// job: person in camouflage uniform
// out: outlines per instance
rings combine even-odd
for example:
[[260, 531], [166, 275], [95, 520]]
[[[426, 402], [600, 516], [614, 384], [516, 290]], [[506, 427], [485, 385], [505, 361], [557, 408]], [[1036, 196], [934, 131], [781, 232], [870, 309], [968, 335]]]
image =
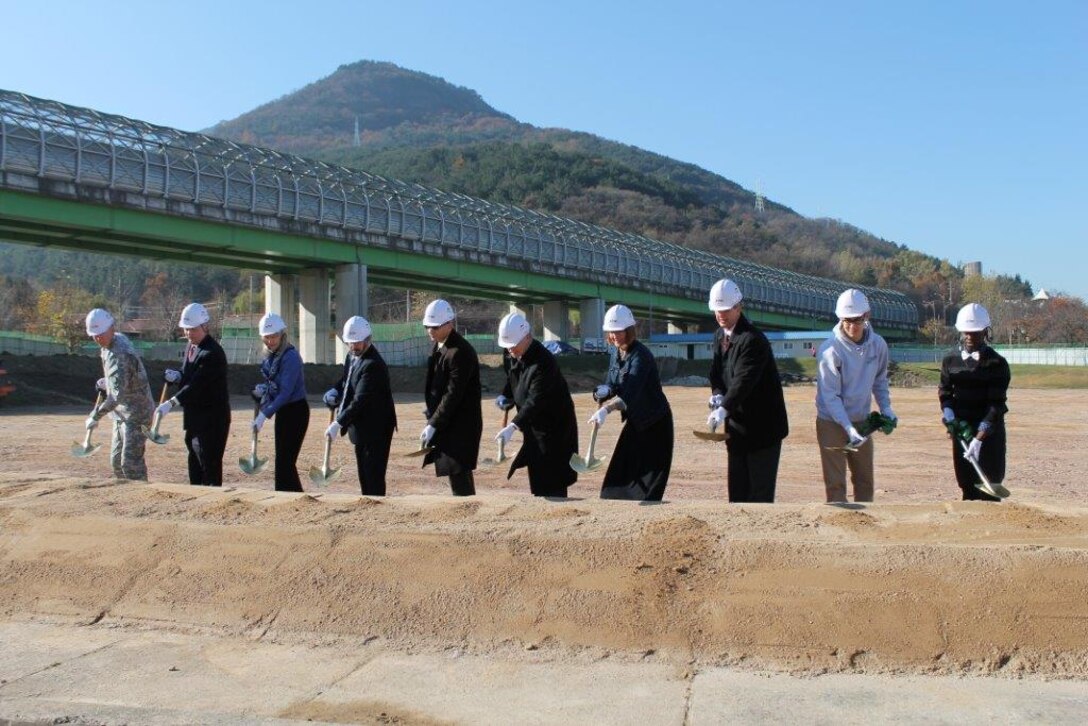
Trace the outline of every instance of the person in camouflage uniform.
[[98, 387], [107, 397], [89, 416], [85, 424], [88, 429], [94, 428], [100, 419], [109, 413], [113, 419], [111, 450], [111, 464], [116, 478], [146, 481], [148, 477], [144, 455], [146, 439], [142, 429], [150, 425], [154, 404], [145, 368], [128, 337], [115, 331], [115, 321], [107, 311], [97, 308], [89, 313], [86, 320], [87, 332], [101, 348], [104, 377], [98, 381]]

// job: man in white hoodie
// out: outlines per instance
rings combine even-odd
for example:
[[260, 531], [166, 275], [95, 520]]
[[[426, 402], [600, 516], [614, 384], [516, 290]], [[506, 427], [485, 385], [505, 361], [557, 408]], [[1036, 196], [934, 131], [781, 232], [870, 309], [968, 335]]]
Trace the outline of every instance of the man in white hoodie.
[[870, 306], [865, 294], [855, 289], [848, 289], [839, 296], [835, 309], [839, 322], [817, 352], [818, 367], [816, 405], [817, 411], [816, 430], [828, 503], [846, 501], [846, 469], [850, 469], [855, 502], [872, 502], [874, 495], [874, 447], [867, 421], [874, 396], [881, 415], [894, 427], [896, 417], [891, 407], [888, 377], [889, 352], [886, 341], [869, 326]]

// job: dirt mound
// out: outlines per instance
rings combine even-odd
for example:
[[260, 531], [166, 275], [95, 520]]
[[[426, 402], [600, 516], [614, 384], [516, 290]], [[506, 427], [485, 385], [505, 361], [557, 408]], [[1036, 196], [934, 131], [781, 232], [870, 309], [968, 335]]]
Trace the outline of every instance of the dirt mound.
[[[9, 473], [0, 487], [0, 615], [13, 618], [68, 618], [83, 622], [128, 623], [310, 638], [382, 639], [397, 649], [488, 653], [515, 645], [547, 651], [555, 660], [601, 657], [639, 659], [652, 652], [681, 663], [736, 664], [801, 672], [1033, 673], [1088, 677], [1088, 511], [1056, 515], [1033, 506], [995, 507], [977, 503], [900, 505], [838, 512], [821, 505], [725, 507], [711, 501], [643, 507], [598, 500], [570, 504], [542, 502], [510, 494], [490, 494], [467, 501], [440, 497], [405, 497], [375, 500], [339, 495], [289, 495], [264, 491], [133, 484], [94, 486], [73, 478], [22, 482]], [[981, 533], [1015, 541], [1015, 546], [979, 543]], [[1056, 531], [1066, 546], [1051, 546]]]

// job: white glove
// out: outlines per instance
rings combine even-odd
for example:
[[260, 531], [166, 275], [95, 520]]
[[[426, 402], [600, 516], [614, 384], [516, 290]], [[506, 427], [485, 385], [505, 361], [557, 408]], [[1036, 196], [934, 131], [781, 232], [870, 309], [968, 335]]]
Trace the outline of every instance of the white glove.
[[267, 384], [262, 383], [260, 384], [256, 384], [252, 392], [254, 397], [259, 398], [263, 398], [267, 392], [268, 388]]
[[179, 382], [181, 377], [180, 371], [173, 369], [166, 369], [164, 372], [164, 380], [169, 383], [173, 384]]
[[94, 429], [98, 425], [98, 421], [92, 416], [88, 416], [85, 422], [85, 428], [88, 430]]
[[328, 406], [332, 407], [337, 405], [339, 397], [339, 392], [334, 387], [325, 392], [323, 398], [323, 402]]
[[588, 423], [595, 424], [599, 427], [603, 425], [609, 412], [607, 407], [598, 408], [598, 409], [589, 419]]
[[949, 407], [943, 407], [942, 412], [943, 421], [946, 423], [952, 422], [956, 417], [954, 411]]
[[515, 424], [511, 423], [501, 429], [495, 437], [496, 442], [502, 441], [504, 443], [510, 443], [515, 432], [519, 430]]
[[259, 412], [255, 418], [252, 423], [252, 429], [256, 432], [260, 432], [263, 426], [267, 419], [263, 412]]
[[866, 443], [867, 437], [861, 435], [855, 427], [851, 426], [848, 430], [849, 442], [849, 446], [857, 448]]
[[427, 446], [435, 435], [436, 431], [435, 427], [429, 424], [427, 424], [422, 430], [419, 438], [423, 446]]
[[964, 454], [964, 458], [978, 463], [981, 448], [983, 441], [977, 438], [972, 438], [968, 445]]
[[719, 408], [723, 406], [724, 400], [724, 394], [714, 394], [709, 397], [708, 402], [708, 406], [711, 408]]
[[719, 405], [713, 410], [712, 410], [707, 419], [707, 425], [714, 428], [720, 427], [725, 421], [728, 415], [726, 410]]
[[342, 428], [340, 423], [334, 420], [327, 428], [325, 432], [325, 436], [330, 439], [334, 439], [339, 436]]
[[599, 400], [603, 400], [607, 398], [612, 394], [612, 390], [610, 386], [602, 384], [598, 386], [595, 390], [594, 395], [595, 399]]
[[499, 395], [494, 402], [496, 407], [503, 411], [508, 410], [512, 406], [512, 402], [504, 395]]
[[108, 390], [108, 386], [107, 379], [103, 377], [98, 379], [96, 383], [96, 388], [104, 392]]
[[160, 419], [172, 411], [177, 399], [171, 398], [157, 407], [156, 412]]

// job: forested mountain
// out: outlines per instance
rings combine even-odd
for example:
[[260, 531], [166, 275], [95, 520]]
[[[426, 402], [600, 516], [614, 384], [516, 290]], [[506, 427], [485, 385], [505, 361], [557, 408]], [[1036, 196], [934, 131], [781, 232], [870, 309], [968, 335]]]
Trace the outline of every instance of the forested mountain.
[[[487, 105], [474, 91], [454, 86], [438, 78], [385, 63], [363, 61], [341, 67], [331, 75], [207, 132], [242, 142], [265, 145], [382, 175], [562, 215], [725, 255], [850, 282], [879, 285], [908, 292], [919, 302], [937, 296], [962, 274], [947, 263], [877, 237], [841, 221], [801, 217], [786, 206], [767, 200], [764, 213], [757, 213], [754, 193], [727, 179], [691, 164], [584, 133], [561, 129], [544, 129], [521, 123]], [[359, 146], [354, 146], [355, 119], [359, 119]]]

